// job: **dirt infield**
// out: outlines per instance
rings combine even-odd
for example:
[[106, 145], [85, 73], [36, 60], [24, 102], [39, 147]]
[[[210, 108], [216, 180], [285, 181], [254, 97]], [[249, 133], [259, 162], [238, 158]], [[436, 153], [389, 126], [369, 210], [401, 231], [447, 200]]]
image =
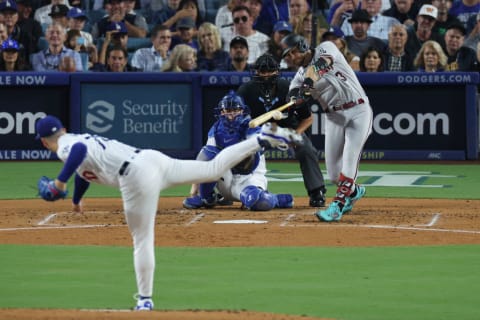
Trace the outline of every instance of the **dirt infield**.
[[[353, 212], [345, 216], [337, 223], [320, 223], [313, 215], [314, 210], [308, 207], [306, 198], [296, 199], [295, 208], [256, 213], [240, 210], [240, 205], [195, 211], [181, 209], [181, 198], [161, 198], [156, 222], [156, 246], [213, 246], [217, 247], [240, 246], [381, 246], [416, 245], [480, 244], [480, 200], [445, 200], [377, 199], [367, 198], [358, 203]], [[85, 205], [86, 212], [82, 215], [70, 213], [70, 201], [48, 203], [40, 200], [0, 201], [0, 244], [19, 244], [112, 245], [131, 246], [131, 239], [123, 217], [121, 199], [87, 199]], [[197, 311], [183, 312], [168, 312], [157, 311], [148, 313], [135, 313], [135, 319], [165, 319], [180, 320], [191, 319], [258, 320], [262, 319], [309, 320], [313, 318], [260, 313], [224, 311], [214, 312]], [[131, 319], [133, 315], [129, 312], [62, 310], [34, 310], [2, 309], [0, 315], [1, 319]]]

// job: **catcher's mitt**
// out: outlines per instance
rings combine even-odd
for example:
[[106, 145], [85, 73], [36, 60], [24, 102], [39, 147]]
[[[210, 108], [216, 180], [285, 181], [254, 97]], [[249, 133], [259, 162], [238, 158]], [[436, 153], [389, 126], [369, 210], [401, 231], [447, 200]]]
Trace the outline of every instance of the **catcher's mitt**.
[[60, 199], [64, 199], [67, 196], [68, 192], [67, 190], [65, 191], [60, 190], [56, 187], [53, 179], [49, 179], [48, 177], [44, 176], [43, 176], [38, 180], [38, 184], [37, 184], [40, 197], [47, 201], [55, 201]]

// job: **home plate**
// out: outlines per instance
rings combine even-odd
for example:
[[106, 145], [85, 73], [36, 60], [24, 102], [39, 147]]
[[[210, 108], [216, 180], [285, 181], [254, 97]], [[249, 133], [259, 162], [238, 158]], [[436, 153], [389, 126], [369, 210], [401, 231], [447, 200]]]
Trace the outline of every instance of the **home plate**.
[[212, 223], [219, 224], [261, 224], [268, 223], [268, 221], [262, 220], [217, 220]]

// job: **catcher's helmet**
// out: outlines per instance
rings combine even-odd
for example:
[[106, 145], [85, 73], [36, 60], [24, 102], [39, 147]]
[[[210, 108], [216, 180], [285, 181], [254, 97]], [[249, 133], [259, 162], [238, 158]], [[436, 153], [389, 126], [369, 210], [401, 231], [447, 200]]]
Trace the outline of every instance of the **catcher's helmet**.
[[282, 47], [284, 47], [284, 49], [282, 53], [282, 57], [285, 57], [291, 50], [297, 48], [301, 53], [306, 52], [309, 48], [309, 46], [304, 37], [300, 35], [292, 33], [288, 35], [281, 40]]
[[215, 115], [218, 117], [222, 117], [230, 113], [235, 112], [235, 114], [244, 116], [250, 114], [250, 110], [243, 100], [241, 96], [237, 95], [233, 90], [230, 90], [228, 94], [223, 97], [219, 102], [215, 110]]

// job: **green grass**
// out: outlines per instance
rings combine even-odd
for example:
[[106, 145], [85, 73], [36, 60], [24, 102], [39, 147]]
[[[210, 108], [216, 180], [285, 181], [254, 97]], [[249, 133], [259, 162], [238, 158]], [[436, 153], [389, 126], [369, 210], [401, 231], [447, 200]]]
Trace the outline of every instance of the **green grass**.
[[[478, 319], [478, 293], [480, 289], [479, 273], [480, 257], [477, 246], [445, 246], [439, 247], [322, 248], [157, 248], [156, 293], [154, 301], [158, 309], [241, 309], [352, 320], [383, 319], [437, 320], [442, 319]], [[127, 309], [135, 303], [131, 297], [135, 290], [130, 248], [117, 247], [53, 246], [32, 246], [0, 245], [2, 260], [0, 267], [0, 307], [73, 308], [102, 308]]]
[[[157, 248], [157, 263], [154, 300], [158, 309], [235, 309], [325, 317], [347, 320], [435, 320], [448, 319], [479, 320], [478, 295], [480, 288], [480, 245], [460, 246], [347, 248], [303, 247], [247, 248]], [[36, 246], [0, 245], [0, 308], [102, 308], [125, 309], [133, 306], [132, 294], [136, 291], [131, 248], [95, 246]], [[362, 162], [360, 172], [369, 174], [358, 178], [359, 183], [368, 184], [367, 197], [389, 197], [479, 199], [480, 166], [462, 163], [454, 164], [390, 164]], [[19, 199], [36, 197], [36, 182], [41, 175], [55, 177], [61, 168], [61, 162], [0, 162], [0, 199]], [[306, 196], [297, 162], [268, 162], [269, 177], [281, 180], [268, 184], [272, 192], [289, 192], [297, 196]], [[120, 197], [118, 190], [92, 184], [86, 197]], [[184, 196], [188, 193], [189, 185], [164, 190], [161, 196]], [[408, 171], [415, 177], [404, 186], [372, 186], [387, 177], [394, 184], [410, 177]], [[329, 183], [329, 197], [333, 194], [335, 187]], [[70, 181], [69, 189], [74, 190]]]
[[[392, 177], [404, 178], [407, 172], [417, 172], [416, 176], [417, 178], [411, 186], [368, 186], [367, 193], [368, 197], [395, 197], [428, 198], [471, 199], [480, 199], [480, 194], [477, 190], [480, 179], [480, 166], [462, 163], [445, 165], [432, 163], [418, 164], [383, 164], [366, 162], [361, 164], [358, 182], [368, 184], [377, 183], [383, 172], [390, 172]], [[61, 169], [61, 163], [57, 161], [44, 161], [42, 162], [0, 162], [0, 170], [2, 177], [0, 184], [0, 199], [12, 199], [33, 198], [36, 194], [36, 182], [41, 175], [46, 175], [50, 177], [56, 177]], [[269, 176], [274, 176], [278, 173], [285, 174], [291, 174], [297, 177], [297, 181], [291, 182], [269, 182], [270, 191], [284, 194], [287, 190], [295, 196], [307, 196], [300, 174], [298, 162], [268, 162]], [[114, 188], [92, 184], [87, 193], [86, 197], [120, 197], [119, 191]], [[190, 186], [182, 186], [168, 189], [162, 192], [162, 196], [186, 196], [189, 192]], [[333, 195], [335, 187], [327, 181], [328, 195]], [[373, 175], [361, 176], [366, 171], [371, 171]], [[68, 189], [73, 190], [71, 178]], [[421, 187], [428, 185], [443, 186], [441, 187]], [[325, 168], [322, 162], [321, 167], [325, 173]], [[432, 174], [417, 174], [419, 172]]]

